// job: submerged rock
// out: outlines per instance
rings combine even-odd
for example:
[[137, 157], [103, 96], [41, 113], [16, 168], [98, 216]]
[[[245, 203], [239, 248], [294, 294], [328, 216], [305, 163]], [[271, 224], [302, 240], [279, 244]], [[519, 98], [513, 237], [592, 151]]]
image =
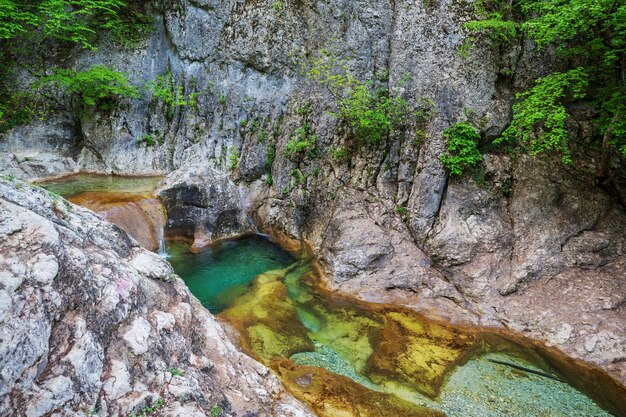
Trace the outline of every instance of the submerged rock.
[[206, 416], [218, 405], [227, 416], [311, 416], [310, 412], [286, 393], [277, 378], [264, 367], [236, 350], [213, 317], [190, 293], [165, 260], [141, 248], [120, 229], [88, 211], [25, 184], [0, 181], [0, 415], [25, 415], [31, 417], [50, 415], [82, 416], [92, 413], [101, 416], [123, 416], [137, 414], [147, 406], [158, 407], [165, 416]]

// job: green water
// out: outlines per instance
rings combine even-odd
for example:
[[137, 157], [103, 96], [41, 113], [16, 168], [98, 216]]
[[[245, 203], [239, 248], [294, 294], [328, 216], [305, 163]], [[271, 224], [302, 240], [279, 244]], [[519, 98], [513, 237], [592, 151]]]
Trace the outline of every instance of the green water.
[[[312, 342], [311, 347], [288, 357], [299, 365], [320, 367], [349, 378], [369, 390], [394, 396], [414, 404], [445, 413], [448, 417], [486, 417], [515, 416], [542, 417], [607, 417], [611, 416], [585, 395], [566, 383], [519, 370], [492, 362], [493, 359], [551, 373], [544, 363], [540, 366], [520, 357], [496, 352], [478, 354], [448, 374], [439, 395], [435, 398], [391, 379], [372, 379], [365, 371], [365, 364], [377, 346], [372, 344], [371, 332], [380, 328], [383, 319], [347, 302], [325, 299], [309, 285], [302, 282], [301, 277], [309, 268], [304, 264], [290, 268], [282, 274], [265, 274], [261, 280], [253, 281], [256, 276], [267, 271], [285, 268], [294, 262], [293, 258], [278, 247], [261, 237], [256, 236], [220, 244], [211, 250], [198, 254], [188, 253], [186, 245], [170, 245], [171, 262], [176, 272], [185, 280], [191, 291], [212, 313], [226, 310], [225, 319], [248, 313], [246, 324], [255, 342], [271, 346], [265, 348], [273, 354], [280, 351], [277, 345], [286, 344], [285, 339], [294, 337], [300, 330], [286, 329], [295, 316], [300, 323], [291, 323], [302, 327]], [[295, 311], [294, 317], [286, 319], [283, 313], [290, 304]], [[248, 321], [255, 314], [267, 321], [260, 324]], [[267, 329], [272, 320], [278, 322], [274, 329]], [[281, 286], [286, 288], [285, 294], [275, 289]], [[263, 359], [262, 348], [254, 352]], [[254, 304], [266, 298], [266, 304]], [[251, 349], [260, 346], [253, 343]]]
[[151, 193], [156, 187], [158, 183], [164, 177], [135, 177], [87, 174], [78, 174], [55, 180], [41, 182], [40, 185], [48, 190], [64, 197], [69, 198], [84, 192], [93, 192], [145, 194]]
[[170, 256], [169, 260], [177, 274], [182, 277], [190, 290], [212, 314], [218, 313], [228, 306], [232, 301], [245, 292], [249, 284], [260, 274], [267, 271], [284, 268], [296, 261], [292, 256], [265, 238], [258, 236], [250, 236], [239, 240], [222, 242], [197, 254], [189, 253], [189, 245], [180, 243], [172, 243], [167, 245], [167, 251]]

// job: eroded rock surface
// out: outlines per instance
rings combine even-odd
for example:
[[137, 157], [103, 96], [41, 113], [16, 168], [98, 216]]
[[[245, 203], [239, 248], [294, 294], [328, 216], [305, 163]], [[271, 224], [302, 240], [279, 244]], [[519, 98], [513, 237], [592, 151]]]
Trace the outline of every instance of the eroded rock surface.
[[69, 198], [73, 203], [90, 209], [101, 215], [110, 222], [120, 227], [131, 236], [137, 240], [142, 247], [152, 251], [158, 251], [163, 243], [166, 220], [166, 212], [159, 199], [150, 195], [134, 195], [126, 193], [103, 192], [84, 192]]
[[234, 238], [254, 232], [252, 225], [248, 218], [248, 213], [244, 206], [239, 190], [228, 176], [216, 170], [198, 165], [192, 165], [172, 173], [156, 191], [168, 212], [167, 232], [170, 236], [179, 237], [187, 237], [193, 241], [192, 250], [198, 250], [214, 242], [224, 239]]
[[92, 413], [102, 416], [124, 416], [139, 413], [144, 407], [159, 403], [164, 416], [206, 416], [218, 404], [228, 416], [310, 416], [309, 411], [286, 394], [278, 379], [264, 367], [236, 350], [215, 320], [188, 291], [165, 260], [141, 248], [120, 229], [83, 208], [55, 199], [42, 189], [31, 189], [27, 184], [0, 181], [0, 415], [55, 416], [82, 416]]

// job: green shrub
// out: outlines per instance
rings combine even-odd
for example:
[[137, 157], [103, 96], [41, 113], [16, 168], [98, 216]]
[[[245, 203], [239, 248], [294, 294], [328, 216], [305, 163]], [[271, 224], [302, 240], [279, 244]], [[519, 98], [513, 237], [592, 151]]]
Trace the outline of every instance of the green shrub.
[[148, 83], [148, 89], [152, 91], [154, 96], [168, 106], [172, 107], [195, 106], [199, 93], [192, 93], [185, 97], [184, 87], [175, 83], [172, 73], [169, 70], [167, 73], [161, 76], [157, 77], [156, 81], [152, 81]]
[[217, 405], [216, 405], [211, 409], [210, 416], [211, 417], [217, 417], [221, 414], [223, 410], [221, 406]]
[[412, 114], [409, 104], [402, 98], [385, 88], [377, 89], [372, 81], [364, 82], [357, 79], [347, 71], [347, 64], [337, 57], [336, 50], [323, 48], [316, 58], [304, 60], [299, 62], [308, 79], [316, 82], [326, 87], [336, 101], [337, 110], [335, 115], [345, 121], [358, 141], [365, 144], [374, 144], [386, 140], [390, 134], [402, 130], [410, 123]]
[[135, 414], [130, 417], [150, 417], [160, 415], [159, 410], [163, 407], [165, 403], [163, 399], [159, 399], [155, 404], [151, 406], [147, 406], [142, 409], [136, 414]]
[[290, 176], [295, 179], [294, 180], [294, 186], [297, 187], [306, 180], [306, 178], [300, 169], [295, 168], [290, 171]]
[[275, 160], [276, 154], [276, 145], [274, 141], [273, 141], [268, 144], [267, 153], [266, 168], [267, 169], [265, 170], [270, 171], [272, 167]]
[[[581, 152], [580, 156], [593, 155], [597, 178], [603, 181], [608, 177], [609, 163], [615, 150], [626, 158], [626, 80], [624, 76], [624, 53], [626, 45], [626, 7], [623, 1], [585, 0], [552, 1], [534, 0], [509, 1], [505, 0], [479, 0], [474, 3], [478, 19], [465, 25], [471, 31], [479, 31], [493, 40], [509, 42], [516, 32], [524, 36], [524, 42], [533, 41], [538, 50], [548, 47], [558, 55], [561, 70], [537, 79], [533, 88], [518, 95], [519, 102], [513, 106], [513, 121], [498, 142], [513, 144], [521, 143], [531, 154], [550, 153], [559, 155], [565, 164], [572, 163], [566, 121], [575, 114], [569, 114], [570, 104], [584, 101], [584, 105], [588, 107], [595, 123], [594, 136], [582, 144], [593, 152]], [[543, 59], [542, 55], [537, 55], [537, 59]]]
[[231, 150], [229, 157], [229, 162], [228, 166], [231, 171], [234, 171], [237, 167], [239, 160], [239, 153], [236, 147], [232, 145]]
[[0, 0], [0, 39], [12, 39], [20, 35], [27, 33], [39, 25], [39, 17], [21, 4], [12, 0]]
[[185, 372], [178, 368], [168, 368], [167, 371], [174, 377], [181, 377], [185, 375]]
[[272, 6], [275, 11], [279, 12], [283, 9], [284, 5], [283, 5], [282, 1], [275, 1]]
[[350, 160], [350, 154], [347, 148], [343, 147], [336, 147], [331, 150], [331, 156], [336, 160], [342, 162], [346, 162]]
[[0, 134], [21, 125], [28, 123], [35, 117], [44, 117], [46, 113], [45, 106], [38, 105], [39, 101], [37, 95], [31, 91], [22, 91], [11, 94], [5, 94], [0, 100]]
[[143, 143], [145, 142], [147, 146], [152, 146], [156, 145], [157, 142], [151, 134], [145, 134], [139, 138], [137, 142], [139, 143]]
[[518, 141], [529, 147], [530, 153], [534, 155], [546, 152], [558, 152], [561, 156], [562, 161], [567, 164], [572, 163], [569, 148], [569, 134], [566, 128], [566, 121], [569, 116], [565, 106], [565, 100], [584, 97], [588, 82], [588, 78], [583, 68], [578, 68], [563, 73], [557, 72], [537, 80], [536, 85], [530, 90], [517, 95], [519, 102], [513, 106], [513, 120], [501, 137], [495, 140], [493, 144], [510, 143]]
[[404, 218], [405, 217], [408, 215], [408, 210], [405, 206], [399, 205], [398, 204], [395, 208], [396, 213], [402, 217]]
[[25, 43], [31, 41], [35, 44], [42, 44], [47, 40], [52, 40], [77, 44], [84, 48], [94, 50], [94, 44], [99, 34], [107, 34], [115, 40], [120, 41], [124, 44], [132, 44], [142, 38], [151, 30], [152, 24], [151, 19], [139, 10], [136, 3], [120, 0], [38, 0], [30, 1], [0, 0], [0, 39], [13, 39], [18, 38]]
[[286, 157], [292, 160], [299, 160], [304, 156], [311, 158], [315, 156], [317, 141], [317, 135], [312, 134], [310, 125], [305, 122], [302, 126], [297, 129], [294, 136], [292, 136], [286, 145], [284, 151]]
[[94, 65], [89, 70], [76, 72], [71, 70], [58, 69], [54, 70], [52, 75], [43, 78], [40, 83], [44, 85], [53, 85], [63, 90], [68, 94], [73, 95], [77, 101], [77, 112], [80, 117], [86, 116], [92, 109], [99, 110], [109, 110], [114, 109], [121, 98], [139, 98], [138, 88], [130, 84], [125, 74], [111, 69], [103, 65]]
[[483, 157], [476, 145], [480, 139], [479, 133], [467, 122], [459, 122], [444, 131], [444, 136], [446, 140], [446, 151], [441, 155], [441, 160], [445, 168], [449, 171], [451, 175], [461, 175], [465, 169], [476, 165], [482, 161]]

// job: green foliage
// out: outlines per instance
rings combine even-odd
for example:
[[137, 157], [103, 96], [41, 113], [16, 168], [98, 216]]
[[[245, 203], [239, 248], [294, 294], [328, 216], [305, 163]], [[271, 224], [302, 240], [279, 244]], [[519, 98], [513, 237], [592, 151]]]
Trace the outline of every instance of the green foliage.
[[0, 100], [0, 134], [18, 126], [23, 125], [29, 122], [35, 117], [42, 117], [46, 114], [44, 108], [38, 104], [36, 94], [32, 91], [22, 91], [12, 94], [4, 94]]
[[294, 135], [290, 139], [286, 145], [284, 151], [286, 157], [292, 160], [300, 160], [304, 155], [310, 159], [315, 157], [317, 141], [317, 135], [311, 133], [311, 127], [306, 121], [302, 126], [297, 129]]
[[547, 152], [559, 152], [564, 163], [571, 163], [569, 147], [569, 135], [565, 126], [568, 115], [565, 105], [566, 100], [583, 98], [588, 84], [588, 78], [582, 67], [562, 73], [555, 73], [537, 80], [535, 87], [530, 90], [517, 95], [519, 102], [513, 106], [514, 117], [511, 123], [500, 138], [493, 143], [512, 142], [518, 140], [527, 145], [532, 155]]
[[346, 162], [350, 160], [350, 154], [347, 148], [343, 147], [336, 147], [331, 150], [331, 154], [334, 159], [341, 162]]
[[234, 171], [237, 167], [239, 160], [239, 153], [236, 147], [232, 146], [228, 161], [230, 161], [229, 162], [228, 166], [231, 171]]
[[295, 168], [290, 171], [290, 176], [295, 179], [294, 180], [294, 187], [299, 187], [306, 179], [306, 178], [300, 169]]
[[622, 91], [615, 91], [609, 98], [602, 103], [601, 115], [598, 119], [597, 124], [601, 131], [608, 135], [609, 139], [608, 145], [618, 150], [621, 156], [626, 159], [626, 93]]
[[[73, 45], [90, 50], [95, 50], [96, 41], [104, 36], [118, 44], [129, 45], [142, 39], [152, 28], [151, 18], [142, 13], [143, 2], [131, 0], [0, 0], [0, 56], [3, 62], [0, 69], [0, 130], [4, 131], [28, 122], [34, 117], [44, 117], [51, 102], [48, 96], [39, 94], [35, 89], [44, 85], [54, 85], [75, 96], [77, 100], [75, 109], [80, 117], [84, 117], [93, 108], [103, 109], [112, 108], [120, 97], [137, 98], [137, 90], [128, 84], [124, 75], [97, 65], [88, 71], [78, 72], [61, 69], [46, 68], [47, 56], [58, 47], [67, 49]], [[52, 71], [52, 75], [42, 77], [33, 86], [35, 90], [27, 92], [15, 92], [8, 89], [9, 84], [5, 79], [18, 61], [20, 65], [26, 65], [29, 72], [36, 76]]]
[[138, 89], [130, 84], [125, 74], [113, 70], [103, 65], [95, 65], [88, 70], [76, 72], [71, 70], [58, 69], [54, 70], [52, 75], [43, 78], [40, 83], [44, 85], [53, 85], [63, 90], [77, 99], [77, 108], [79, 116], [84, 117], [93, 109], [98, 110], [112, 110], [122, 98], [139, 98]]
[[196, 106], [196, 101], [199, 93], [192, 93], [185, 97], [184, 87], [175, 83], [172, 72], [168, 71], [166, 74], [157, 77], [156, 81], [152, 81], [148, 83], [148, 89], [153, 92], [153, 96], [161, 101], [169, 107], [173, 107]]
[[13, 0], [0, 0], [0, 39], [12, 39], [18, 36], [26, 33], [30, 30], [35, 28], [39, 24], [39, 20], [38, 16], [22, 6], [22, 5]]
[[30, 1], [0, 0], [0, 39], [18, 39], [22, 42], [33, 42], [40, 45], [47, 40], [52, 40], [76, 44], [87, 49], [96, 49], [94, 43], [98, 34], [104, 33], [108, 34], [115, 40], [124, 43], [131, 43], [144, 36], [151, 28], [150, 18], [124, 0], [40, 0]]
[[[514, 34], [513, 29], [532, 39], [540, 47], [552, 46], [570, 67], [537, 80], [536, 85], [529, 91], [518, 95], [519, 102], [513, 108], [514, 113], [513, 122], [499, 141], [513, 143], [519, 139], [532, 154], [555, 152], [560, 155], [564, 163], [571, 163], [568, 133], [565, 128], [570, 103], [584, 99], [596, 109], [596, 139], [603, 141], [603, 156], [605, 160], [612, 147], [626, 157], [626, 66], [624, 62], [626, 51], [626, 0], [570, 0], [563, 2], [539, 0], [521, 0], [515, 3], [502, 0], [481, 0], [476, 3], [479, 20], [466, 24], [466, 29], [483, 31], [492, 39], [510, 41]], [[597, 144], [589, 145], [598, 148]]]
[[517, 24], [507, 21], [502, 20], [502, 16], [499, 14], [494, 14], [489, 18], [484, 20], [468, 22], [463, 27], [475, 34], [485, 34], [492, 41], [498, 44], [511, 42], [517, 36]]
[[276, 148], [275, 143], [271, 143], [268, 147], [267, 154], [266, 169], [269, 171], [272, 167], [275, 160], [276, 154]]
[[449, 171], [451, 175], [461, 175], [465, 169], [476, 165], [483, 160], [482, 155], [478, 149], [477, 144], [480, 139], [480, 135], [470, 123], [466, 122], [459, 122], [444, 131], [444, 136], [446, 140], [446, 150], [441, 156], [441, 160], [445, 168]]
[[346, 121], [354, 136], [360, 143], [373, 144], [381, 142], [387, 139], [389, 135], [403, 129], [410, 121], [411, 109], [406, 101], [397, 95], [390, 94], [388, 88], [376, 89], [373, 81], [362, 82], [349, 73], [347, 64], [338, 58], [336, 51], [331, 48], [323, 48], [317, 57], [300, 61], [301, 66], [308, 79], [323, 85], [336, 101], [337, 109], [336, 116]]
[[217, 417], [221, 414], [223, 410], [221, 406], [217, 405], [216, 405], [211, 409], [210, 416], [211, 417]]
[[146, 134], [144, 135], [138, 139], [137, 143], [141, 143], [145, 142], [147, 146], [152, 146], [156, 145], [157, 142], [151, 134]]
[[398, 204], [395, 208], [396, 213], [400, 215], [400, 216], [404, 218], [408, 216], [408, 210], [405, 206], [399, 205]]
[[283, 1], [275, 1], [272, 6], [274, 10], [278, 12], [282, 11], [282, 10], [284, 6], [282, 2]]
[[159, 399], [153, 406], [147, 406], [145, 407], [136, 414], [131, 415], [130, 417], [149, 417], [157, 415], [158, 412], [160, 408], [162, 408], [165, 403], [163, 399]]
[[181, 377], [185, 375], [185, 372], [178, 368], [168, 368], [167, 371], [174, 377]]
[[513, 13], [511, 2], [504, 0], [479, 0], [475, 2], [474, 6], [478, 19], [465, 23], [463, 27], [471, 34], [468, 40], [470, 44], [475, 41], [477, 37], [482, 37], [486, 38], [496, 45], [505, 45], [510, 43], [517, 37], [520, 25], [516, 22], [508, 19]]
[[414, 144], [419, 145], [426, 137], [426, 130], [433, 118], [438, 112], [437, 106], [431, 98], [423, 96], [418, 100], [417, 109], [415, 112], [415, 119], [416, 123]]

